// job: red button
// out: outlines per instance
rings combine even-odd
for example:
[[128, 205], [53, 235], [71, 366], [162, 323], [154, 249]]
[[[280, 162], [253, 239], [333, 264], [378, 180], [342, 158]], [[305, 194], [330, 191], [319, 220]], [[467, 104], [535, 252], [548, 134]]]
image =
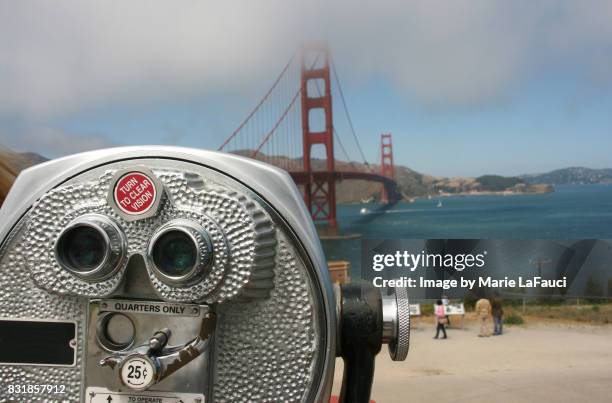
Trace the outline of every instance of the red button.
[[131, 215], [135, 215], [142, 214], [149, 210], [154, 204], [157, 193], [154, 182], [150, 177], [140, 172], [130, 172], [120, 177], [115, 185], [114, 194], [114, 200], [118, 208], [125, 213]]

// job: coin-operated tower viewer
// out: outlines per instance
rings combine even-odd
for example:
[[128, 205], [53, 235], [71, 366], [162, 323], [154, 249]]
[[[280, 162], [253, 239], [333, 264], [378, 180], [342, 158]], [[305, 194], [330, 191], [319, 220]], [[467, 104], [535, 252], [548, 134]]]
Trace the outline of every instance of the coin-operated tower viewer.
[[154, 401], [159, 402], [329, 402], [336, 357], [343, 357], [345, 365], [341, 402], [365, 402], [369, 400], [375, 356], [386, 342], [394, 360], [404, 360], [408, 351], [409, 309], [404, 289], [382, 296], [380, 290], [360, 284], [332, 287], [317, 234], [297, 188], [284, 171], [256, 161], [232, 155], [171, 147], [129, 147], [84, 153], [44, 163], [21, 172], [0, 212], [0, 401], [56, 401], [97, 403]]

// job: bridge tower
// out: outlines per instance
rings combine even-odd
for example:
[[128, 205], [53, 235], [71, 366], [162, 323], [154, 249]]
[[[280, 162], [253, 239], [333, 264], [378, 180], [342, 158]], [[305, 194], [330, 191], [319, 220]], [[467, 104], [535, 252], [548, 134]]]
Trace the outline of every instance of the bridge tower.
[[[395, 179], [395, 173], [393, 157], [393, 148], [392, 137], [391, 133], [382, 133], [380, 139], [381, 161], [381, 174], [391, 179]], [[389, 203], [389, 196], [384, 186], [382, 187], [381, 194], [381, 203]]]
[[[303, 167], [306, 174], [309, 178], [304, 185], [304, 200], [315, 223], [326, 222], [332, 231], [337, 229], [336, 210], [336, 192], [334, 176], [335, 166], [334, 154], [332, 108], [329, 50], [326, 44], [316, 44], [303, 48], [301, 66], [301, 101], [303, 148]], [[317, 180], [313, 174], [312, 157], [312, 147], [318, 144], [323, 145], [325, 152], [325, 175], [317, 175]], [[321, 116], [324, 120], [323, 124], [312, 119]], [[323, 126], [322, 130], [313, 131], [314, 125]]]

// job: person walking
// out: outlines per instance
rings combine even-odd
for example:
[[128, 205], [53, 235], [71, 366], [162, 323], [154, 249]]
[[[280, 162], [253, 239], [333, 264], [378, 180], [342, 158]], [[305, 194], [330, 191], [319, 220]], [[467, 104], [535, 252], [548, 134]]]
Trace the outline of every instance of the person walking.
[[490, 337], [490, 331], [489, 318], [492, 310], [490, 300], [483, 298], [478, 300], [475, 307], [475, 311], [478, 318], [480, 322], [480, 330], [479, 337]]
[[[444, 306], [445, 312], [447, 312], [447, 306], [448, 306], [450, 302], [448, 297], [444, 294], [443, 294], [441, 298], [443, 306]], [[444, 326], [450, 327], [450, 319], [449, 315], [446, 315], [446, 325]]]
[[503, 315], [504, 313], [502, 304], [502, 300], [500, 295], [496, 295], [493, 299], [492, 304], [492, 311], [494, 326], [493, 335], [501, 335], [503, 331]]
[[443, 335], [442, 339], [447, 339], [447, 333], [446, 335], [445, 325], [447, 322], [444, 306], [441, 300], [437, 300], [435, 307], [435, 311], [434, 311], [436, 322], [436, 334], [434, 339], [438, 339], [440, 331], [442, 331], [444, 336]]

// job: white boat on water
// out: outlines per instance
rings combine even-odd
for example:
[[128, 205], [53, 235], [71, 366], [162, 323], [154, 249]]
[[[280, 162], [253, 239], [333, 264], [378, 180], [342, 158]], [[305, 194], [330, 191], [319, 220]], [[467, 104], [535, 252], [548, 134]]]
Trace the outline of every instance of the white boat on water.
[[441, 200], [439, 200], [437, 206], [439, 208], [441, 208], [443, 206]]
[[368, 209], [364, 207], [362, 209], [361, 207], [360, 213], [361, 215], [365, 215], [370, 213], [369, 209]]

